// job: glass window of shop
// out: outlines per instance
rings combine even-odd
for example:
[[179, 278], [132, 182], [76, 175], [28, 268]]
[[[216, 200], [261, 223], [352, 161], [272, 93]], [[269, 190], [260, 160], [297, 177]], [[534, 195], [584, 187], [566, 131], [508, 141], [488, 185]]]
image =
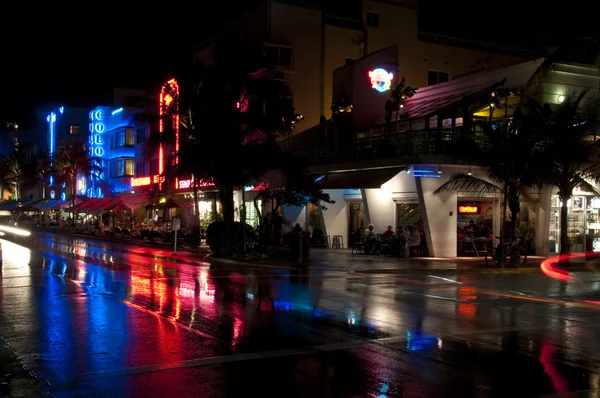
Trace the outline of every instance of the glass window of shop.
[[[480, 248], [475, 248], [475, 239], [479, 238], [482, 242], [477, 241], [477, 244], [481, 244], [492, 245], [493, 232], [494, 202], [491, 200], [485, 201], [459, 200], [457, 210], [457, 252], [458, 256], [463, 256], [476, 255]], [[487, 241], [482, 240], [484, 237]]]
[[[574, 196], [567, 202], [568, 212], [568, 229], [567, 233], [571, 246], [571, 252], [578, 253], [592, 250], [600, 252], [600, 224], [599, 220], [600, 210], [600, 197], [585, 196]], [[556, 253], [560, 252], [560, 233], [561, 229], [560, 220], [560, 214], [562, 202], [558, 195], [553, 195], [551, 201], [549, 240], [548, 244], [550, 253]]]
[[[528, 254], [532, 255], [535, 254], [536, 220], [536, 206], [528, 202], [520, 202], [520, 211], [517, 218], [517, 235], [524, 239], [524, 243], [527, 248]], [[507, 220], [510, 220], [510, 211], [507, 211]]]

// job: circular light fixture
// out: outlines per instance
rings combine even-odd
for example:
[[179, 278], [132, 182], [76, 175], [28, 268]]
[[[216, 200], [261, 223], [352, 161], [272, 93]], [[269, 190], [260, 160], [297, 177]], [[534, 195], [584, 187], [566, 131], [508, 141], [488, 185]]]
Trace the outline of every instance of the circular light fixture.
[[557, 97], [559, 103], [563, 103], [565, 99], [565, 96], [563, 95], [558, 95], [558, 99]]

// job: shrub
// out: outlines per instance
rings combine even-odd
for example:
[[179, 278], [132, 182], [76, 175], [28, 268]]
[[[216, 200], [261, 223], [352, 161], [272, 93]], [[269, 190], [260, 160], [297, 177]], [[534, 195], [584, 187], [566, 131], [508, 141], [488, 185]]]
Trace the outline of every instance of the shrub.
[[[225, 222], [223, 221], [216, 221], [208, 225], [206, 232], [206, 242], [209, 246], [215, 255], [231, 255], [242, 251], [243, 247], [243, 225], [239, 222], [234, 223], [230, 232], [230, 236], [227, 236]], [[252, 227], [246, 225], [246, 241], [248, 242], [252, 241], [254, 234]], [[230, 253], [225, 253], [226, 247], [230, 247]]]

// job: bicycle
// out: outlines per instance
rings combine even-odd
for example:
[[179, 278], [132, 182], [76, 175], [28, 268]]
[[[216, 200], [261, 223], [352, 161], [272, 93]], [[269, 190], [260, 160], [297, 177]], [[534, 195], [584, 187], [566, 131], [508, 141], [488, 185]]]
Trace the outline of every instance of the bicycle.
[[[486, 265], [490, 266], [490, 260], [493, 260], [493, 265], [500, 266], [507, 263], [511, 266], [517, 267], [526, 264], [527, 258], [527, 245], [524, 237], [520, 237], [515, 241], [504, 242], [504, 248], [499, 244], [494, 248], [489, 248], [485, 256]], [[496, 237], [496, 239], [501, 240], [501, 237]]]

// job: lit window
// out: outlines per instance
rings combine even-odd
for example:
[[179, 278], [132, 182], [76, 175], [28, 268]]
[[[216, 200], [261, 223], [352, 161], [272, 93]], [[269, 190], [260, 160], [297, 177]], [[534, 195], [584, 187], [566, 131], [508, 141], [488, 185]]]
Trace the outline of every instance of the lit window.
[[70, 125], [69, 128], [69, 134], [72, 135], [79, 135], [80, 133], [80, 126], [78, 125]]

